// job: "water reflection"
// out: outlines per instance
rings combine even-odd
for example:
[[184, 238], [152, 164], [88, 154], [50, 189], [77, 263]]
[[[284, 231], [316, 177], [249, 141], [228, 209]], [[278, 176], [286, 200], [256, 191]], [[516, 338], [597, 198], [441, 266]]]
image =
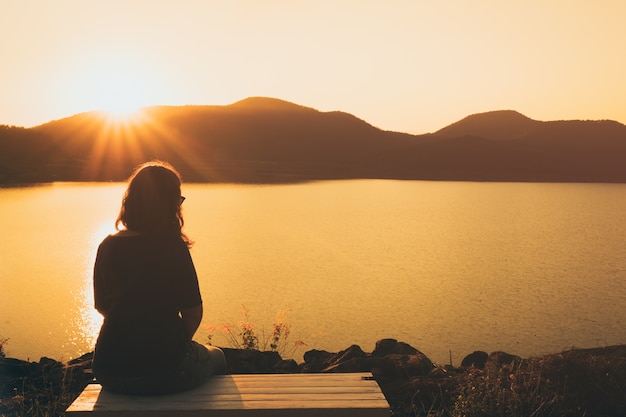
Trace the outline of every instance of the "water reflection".
[[89, 284], [85, 286], [81, 292], [76, 295], [75, 300], [75, 305], [79, 307], [76, 321], [72, 321], [71, 330], [74, 334], [72, 339], [76, 342], [76, 346], [87, 346], [90, 351], [94, 347], [103, 319], [101, 315], [93, 308], [93, 292], [91, 284], [91, 279], [89, 279]]
[[78, 337], [82, 344], [93, 348], [103, 321], [103, 317], [94, 309], [93, 276], [93, 264], [98, 247], [101, 242], [106, 236], [115, 232], [115, 226], [109, 221], [100, 224], [92, 234], [89, 243], [89, 252], [94, 254], [93, 259], [84, 259], [84, 281], [81, 292], [75, 296], [75, 305], [80, 306], [79, 316], [81, 319], [79, 323], [75, 323], [72, 327], [79, 333]]
[[[557, 351], [575, 346], [585, 347], [626, 342], [626, 288], [622, 283], [626, 268], [626, 185], [580, 184], [498, 184], [377, 181], [350, 181], [262, 187], [184, 184], [186, 230], [196, 243], [192, 250], [205, 306], [205, 320], [196, 338], [204, 343], [209, 333], [206, 325], [240, 321], [241, 303], [248, 307], [254, 322], [270, 331], [276, 312], [289, 308], [294, 340], [303, 339], [311, 349], [337, 351], [355, 343], [368, 351], [380, 337], [393, 337], [413, 345], [438, 363], [447, 362], [451, 350], [456, 362], [474, 349], [505, 350], [524, 356]], [[0, 189], [0, 338], [10, 338], [6, 347], [8, 355], [36, 360], [43, 355], [62, 360], [78, 357], [93, 348], [103, 318], [93, 308], [92, 273], [97, 247], [106, 234], [112, 233], [125, 184], [58, 184], [24, 189]]]

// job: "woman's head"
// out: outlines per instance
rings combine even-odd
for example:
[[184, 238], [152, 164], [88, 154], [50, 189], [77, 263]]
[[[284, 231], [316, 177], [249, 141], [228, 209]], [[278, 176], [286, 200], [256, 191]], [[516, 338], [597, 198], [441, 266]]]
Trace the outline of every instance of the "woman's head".
[[172, 235], [180, 236], [188, 243], [190, 243], [182, 232], [184, 222], [181, 211], [181, 176], [171, 165], [160, 161], [153, 161], [140, 165], [130, 177], [119, 215], [116, 221], [116, 228], [120, 229], [121, 224], [125, 229], [147, 234]]

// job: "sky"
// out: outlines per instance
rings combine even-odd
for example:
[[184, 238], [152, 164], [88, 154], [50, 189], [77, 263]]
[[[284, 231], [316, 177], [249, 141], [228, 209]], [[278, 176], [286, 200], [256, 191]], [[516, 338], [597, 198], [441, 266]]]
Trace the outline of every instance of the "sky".
[[239, 0], [0, 0], [0, 124], [29, 127], [90, 110], [121, 112], [148, 105], [225, 105], [253, 96], [275, 97], [322, 111], [344, 110], [381, 129], [418, 134], [436, 131], [471, 114], [495, 110], [516, 110], [536, 120], [609, 119], [626, 123], [626, 0], [613, 0]]

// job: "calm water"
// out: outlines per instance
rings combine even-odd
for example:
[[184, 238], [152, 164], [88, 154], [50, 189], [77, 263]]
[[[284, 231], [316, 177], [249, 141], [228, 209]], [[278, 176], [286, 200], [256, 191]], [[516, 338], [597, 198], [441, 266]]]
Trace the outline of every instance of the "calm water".
[[[523, 356], [555, 352], [573, 347], [593, 347], [626, 342], [626, 185], [576, 184], [481, 183], [362, 180], [274, 186], [184, 185], [186, 230], [196, 243], [192, 250], [205, 303], [205, 320], [195, 340], [206, 341], [211, 324], [236, 323], [242, 319], [242, 304], [257, 327], [269, 331], [277, 312], [287, 310], [292, 329], [290, 340], [302, 340], [309, 345], [295, 354], [296, 360], [308, 348], [336, 351], [355, 343], [370, 352], [376, 340], [389, 336], [411, 344], [439, 363], [449, 363], [450, 351], [455, 365], [472, 350], [503, 350]], [[10, 338], [5, 348], [10, 356], [38, 360], [41, 355], [66, 360], [91, 350], [101, 321], [92, 308], [91, 273], [96, 248], [101, 239], [112, 231], [124, 184], [58, 184], [36, 187], [0, 189], [0, 338]], [[217, 333], [214, 343], [226, 345]]]

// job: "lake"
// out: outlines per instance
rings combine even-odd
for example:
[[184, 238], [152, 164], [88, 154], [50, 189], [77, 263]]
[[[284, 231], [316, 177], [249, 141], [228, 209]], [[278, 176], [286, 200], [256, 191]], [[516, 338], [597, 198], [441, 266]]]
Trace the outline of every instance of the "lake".
[[[205, 317], [195, 340], [206, 342], [214, 324], [238, 324], [244, 307], [258, 335], [268, 337], [276, 314], [284, 311], [291, 326], [290, 340], [307, 343], [292, 355], [299, 360], [306, 349], [341, 350], [355, 343], [370, 353], [378, 339], [393, 338], [411, 344], [438, 364], [458, 363], [473, 350], [502, 350], [525, 357], [569, 349], [626, 343], [626, 184], [555, 184], [354, 180], [287, 185], [255, 185], [183, 184], [185, 229], [195, 243], [192, 249], [205, 306]], [[92, 269], [97, 245], [112, 230], [126, 184], [57, 183], [49, 185], [0, 189], [0, 339], [9, 339], [5, 346], [6, 355], [37, 361], [42, 355], [65, 361], [92, 350], [102, 318], [93, 310]], [[211, 340], [218, 345], [227, 345], [227, 341], [218, 330]]]

